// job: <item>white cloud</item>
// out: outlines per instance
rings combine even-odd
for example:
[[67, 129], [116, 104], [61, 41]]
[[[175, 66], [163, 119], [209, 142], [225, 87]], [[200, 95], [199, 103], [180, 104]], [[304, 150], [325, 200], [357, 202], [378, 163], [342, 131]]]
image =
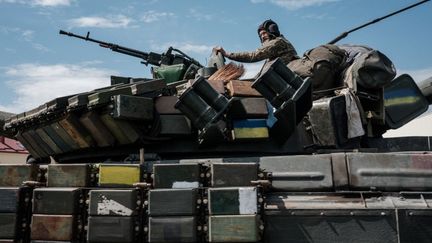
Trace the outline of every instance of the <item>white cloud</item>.
[[212, 14], [207, 14], [202, 12], [195, 9], [190, 9], [189, 11], [189, 15], [188, 17], [195, 19], [197, 21], [212, 21], [214, 19], [214, 15]]
[[0, 110], [17, 113], [29, 110], [50, 100], [57, 97], [83, 92], [110, 85], [110, 75], [114, 74], [110, 70], [94, 68], [87, 63], [76, 65], [62, 64], [52, 65], [24, 64], [12, 66], [6, 68], [5, 74], [8, 79], [6, 83], [14, 94], [14, 100], [5, 105], [0, 105]]
[[397, 70], [398, 75], [400, 75], [406, 73], [410, 75], [416, 82], [420, 82], [429, 78], [432, 77], [432, 67], [428, 68], [427, 68], [415, 70]]
[[0, 3], [11, 3], [24, 4], [34, 6], [49, 7], [66, 6], [70, 6], [73, 1], [76, 1], [74, 0], [0, 0]]
[[124, 28], [129, 27], [129, 26], [132, 21], [132, 19], [126, 16], [122, 15], [115, 15], [117, 16], [99, 17], [95, 16], [91, 17], [82, 17], [74, 19], [72, 19], [68, 21], [69, 25], [69, 27], [88, 27], [109, 28]]
[[48, 7], [65, 6], [70, 6], [72, 2], [72, 0], [32, 0], [31, 2], [32, 5]]
[[150, 23], [160, 21], [165, 19], [169, 17], [173, 17], [174, 15], [174, 13], [168, 12], [157, 12], [153, 10], [151, 10], [146, 12], [145, 12], [141, 18], [142, 21], [146, 23]]
[[[267, 1], [278, 6], [283, 7], [289, 10], [295, 10], [306, 7], [315, 6], [319, 6], [326, 3], [339, 1], [341, 0], [269, 0]], [[266, 0], [249, 0], [253, 3], [262, 3], [266, 2]]]

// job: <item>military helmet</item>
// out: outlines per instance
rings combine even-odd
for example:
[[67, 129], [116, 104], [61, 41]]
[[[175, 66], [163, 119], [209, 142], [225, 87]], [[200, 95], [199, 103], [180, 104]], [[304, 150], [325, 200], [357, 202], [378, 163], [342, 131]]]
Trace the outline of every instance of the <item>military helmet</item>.
[[259, 32], [262, 30], [268, 31], [267, 32], [275, 37], [279, 37], [280, 36], [280, 32], [277, 23], [270, 19], [267, 19], [269, 20], [265, 20], [261, 25], [260, 24], [257, 31], [259, 36]]

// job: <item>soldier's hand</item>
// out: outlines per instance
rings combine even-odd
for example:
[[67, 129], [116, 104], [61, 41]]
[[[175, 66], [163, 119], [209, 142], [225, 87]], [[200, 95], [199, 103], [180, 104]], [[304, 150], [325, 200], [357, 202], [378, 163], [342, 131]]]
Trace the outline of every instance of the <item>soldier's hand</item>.
[[215, 52], [217, 54], [219, 52], [224, 56], [226, 57], [227, 55], [226, 51], [220, 46], [215, 47], [213, 48], [213, 52]]

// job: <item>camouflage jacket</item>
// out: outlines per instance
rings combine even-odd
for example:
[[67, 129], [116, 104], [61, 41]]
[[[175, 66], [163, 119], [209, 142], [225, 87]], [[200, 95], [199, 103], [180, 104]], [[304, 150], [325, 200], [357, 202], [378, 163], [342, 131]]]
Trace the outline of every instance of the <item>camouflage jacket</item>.
[[292, 60], [297, 57], [297, 53], [295, 49], [289, 41], [282, 36], [281, 36], [268, 41], [264, 42], [262, 46], [256, 50], [252, 52], [246, 52], [230, 53], [227, 57], [235, 61], [242, 62], [246, 62], [248, 63], [261, 61], [265, 59], [268, 61], [274, 60], [279, 56], [286, 65]]

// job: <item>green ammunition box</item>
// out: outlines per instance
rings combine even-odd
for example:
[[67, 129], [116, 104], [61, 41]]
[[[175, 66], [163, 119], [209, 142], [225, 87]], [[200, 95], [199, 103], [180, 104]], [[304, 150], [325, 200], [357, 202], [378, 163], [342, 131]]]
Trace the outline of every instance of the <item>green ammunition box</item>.
[[148, 121], [153, 120], [153, 114], [154, 108], [153, 99], [151, 98], [135, 96], [123, 95], [113, 96], [113, 105], [114, 107], [112, 112], [112, 116], [117, 119], [138, 120], [144, 121]]
[[209, 242], [257, 242], [260, 240], [259, 233], [257, 215], [225, 215], [223, 216], [209, 216]]
[[137, 215], [141, 205], [142, 205], [142, 200], [137, 190], [131, 189], [125, 190], [91, 190], [89, 196], [90, 194], [89, 209], [89, 214], [93, 216], [103, 215], [118, 216], [133, 216]]
[[79, 214], [79, 205], [84, 203], [84, 198], [82, 194], [82, 190], [79, 188], [38, 188], [33, 191], [33, 214], [45, 214], [60, 215], [64, 215]]
[[149, 242], [197, 242], [197, 227], [196, 218], [192, 216], [184, 216], [180, 217], [149, 217]]
[[26, 148], [33, 157], [37, 159], [42, 158], [42, 155], [38, 153], [36, 149], [34, 148], [33, 147], [30, 142], [29, 143], [19, 131], [16, 135], [16, 139]]
[[159, 135], [162, 136], [174, 136], [189, 135], [192, 133], [192, 129], [190, 120], [185, 116], [183, 115], [161, 115], [159, 116], [160, 120], [160, 130]]
[[37, 144], [41, 150], [43, 150], [44, 153], [48, 155], [52, 155], [55, 154], [54, 150], [52, 150], [46, 142], [44, 142], [37, 132], [34, 130], [31, 129], [26, 132], [27, 134], [28, 132], [28, 136], [32, 138]]
[[35, 140], [35, 138], [34, 137], [30, 135], [30, 131], [24, 131], [26, 132], [22, 132], [21, 135], [24, 139], [26, 141], [27, 141], [36, 152], [40, 157], [49, 157], [49, 154], [43, 148], [43, 144], [39, 143], [39, 141]]
[[211, 166], [211, 185], [214, 187], [223, 187], [246, 186], [251, 186], [251, 181], [258, 180], [258, 164], [254, 163], [212, 163]]
[[53, 122], [55, 123], [50, 124], [50, 126], [54, 132], [56, 134], [73, 150], [79, 149], [79, 147], [77, 143], [74, 140], [65, 130], [58, 122]]
[[137, 239], [140, 233], [135, 229], [139, 229], [139, 225], [138, 220], [134, 217], [129, 217], [97, 216], [89, 216], [88, 222], [87, 241], [90, 243], [96, 242], [99, 243], [120, 243], [137, 242]]
[[76, 115], [69, 113], [66, 117], [58, 122], [61, 126], [73, 140], [74, 141], [78, 144], [79, 148], [88, 148], [93, 146], [95, 142], [90, 134], [83, 126], [80, 122]]
[[106, 104], [106, 103], [110, 102], [112, 96], [117, 95], [132, 95], [132, 91], [131, 87], [125, 87], [123, 86], [112, 90], [108, 90], [102, 91], [92, 94], [91, 93], [88, 97], [89, 102], [88, 105], [89, 107], [93, 106]]
[[209, 213], [212, 215], [236, 215], [257, 214], [257, 207], [258, 203], [257, 198], [257, 189], [254, 187], [235, 187], [231, 188], [208, 188], [209, 206]]
[[113, 146], [115, 143], [115, 139], [108, 129], [101, 120], [98, 113], [94, 111], [89, 111], [81, 116], [79, 120], [80, 120], [81, 124], [86, 128], [96, 142], [98, 146], [102, 147]]
[[35, 130], [36, 133], [53, 152], [55, 154], [60, 154], [66, 151], [61, 150], [59, 146], [53, 140], [42, 128], [39, 128]]
[[132, 90], [132, 94], [137, 96], [147, 94], [145, 95], [149, 95], [160, 92], [163, 89], [167, 87], [166, 82], [162, 79], [157, 79], [149, 80], [141, 79], [142, 81], [138, 81], [139, 79], [132, 79], [135, 83], [131, 85]]
[[92, 186], [95, 176], [92, 170], [93, 166], [89, 164], [49, 164], [48, 167], [47, 183], [48, 187], [83, 187]]
[[0, 187], [0, 213], [16, 213], [19, 211], [23, 211], [27, 210], [25, 205], [29, 204], [31, 199], [31, 189], [27, 187], [20, 188], [18, 187]]
[[62, 152], [68, 152], [74, 149], [73, 147], [63, 140], [63, 138], [61, 138], [53, 128], [53, 127], [49, 125], [42, 128], [43, 130], [52, 140], [58, 147]]
[[148, 211], [149, 215], [154, 216], [171, 216], [180, 215], [184, 216], [189, 215], [195, 215], [197, 212], [198, 189], [155, 189], [149, 191], [149, 207]]
[[201, 177], [200, 176], [201, 164], [153, 164], [154, 180], [154, 188], [199, 188], [200, 184]]
[[14, 213], [0, 213], [0, 238], [7, 239], [14, 239], [16, 235], [17, 221], [17, 215]]
[[31, 231], [31, 240], [64, 241], [72, 241], [76, 239], [78, 235], [77, 224], [75, 216], [71, 215], [51, 215], [33, 214], [32, 218]]
[[24, 181], [35, 181], [38, 179], [39, 167], [35, 165], [28, 165], [4, 164], [0, 164], [0, 187], [16, 187], [21, 186]]
[[100, 118], [104, 124], [113, 135], [118, 143], [122, 145], [127, 144], [131, 144], [135, 142], [139, 139], [139, 135], [136, 129], [127, 121], [126, 121], [115, 119], [110, 115], [106, 113], [105, 114], [101, 114]]
[[99, 164], [99, 186], [104, 187], [129, 187], [133, 186], [133, 184], [141, 181], [141, 169], [140, 165], [134, 164], [125, 165], [121, 164]]

